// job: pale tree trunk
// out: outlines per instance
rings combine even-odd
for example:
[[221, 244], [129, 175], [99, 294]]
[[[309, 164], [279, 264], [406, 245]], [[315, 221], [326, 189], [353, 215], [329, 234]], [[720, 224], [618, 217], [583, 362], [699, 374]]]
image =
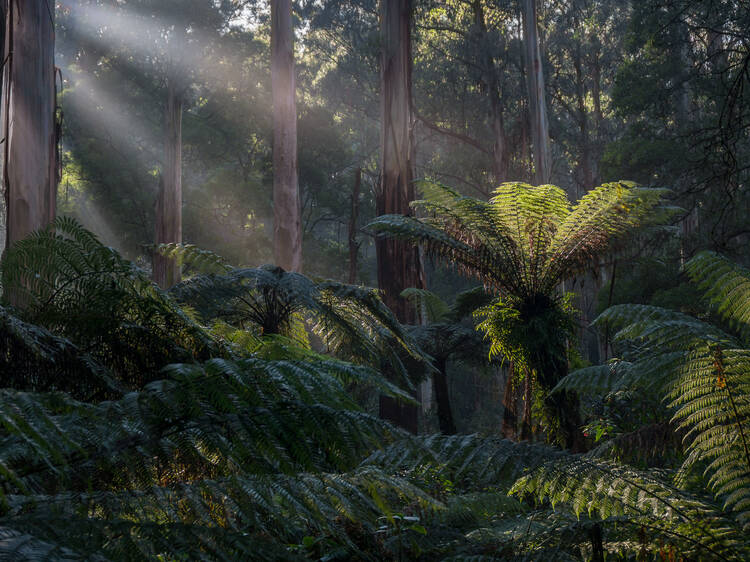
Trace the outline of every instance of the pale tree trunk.
[[537, 26], [537, 5], [536, 0], [522, 0], [527, 89], [528, 91], [534, 161], [535, 182], [539, 185], [549, 183], [551, 176], [551, 156], [549, 140], [549, 127], [545, 95], [545, 89], [539, 37]]
[[[182, 93], [175, 83], [176, 79], [170, 77], [167, 81], [167, 100], [165, 114], [165, 129], [164, 162], [156, 208], [156, 232], [155, 241], [157, 245], [165, 243], [182, 243], [182, 178], [181, 174], [182, 164]], [[176, 259], [166, 257], [155, 251], [153, 262], [153, 279], [161, 288], [168, 288], [179, 282], [181, 278], [180, 268]]]
[[576, 78], [576, 93], [578, 120], [580, 132], [580, 160], [579, 164], [580, 176], [580, 182], [584, 194], [593, 188], [595, 183], [591, 150], [591, 141], [589, 129], [588, 117], [586, 109], [586, 88], [585, 79], [583, 72], [581, 48], [580, 43], [577, 42], [575, 47], [574, 56], [574, 67]]
[[54, 14], [45, 0], [5, 0], [0, 3], [3, 9], [5, 33], [0, 123], [3, 139], [1, 164], [6, 216], [6, 244], [10, 245], [32, 232], [49, 224], [55, 218], [58, 176], [55, 80], [54, 51]]
[[[411, 70], [412, 66], [410, 40], [411, 4], [410, 0], [380, 0], [381, 59], [381, 177], [376, 196], [376, 215], [391, 214], [411, 215], [409, 203], [416, 197], [413, 182], [413, 167], [414, 149], [412, 133], [413, 118], [411, 108]], [[377, 238], [376, 243], [378, 286], [383, 292], [384, 300], [402, 323], [416, 324], [418, 317], [415, 307], [398, 295], [407, 287], [424, 287], [419, 250], [412, 245], [392, 238]], [[391, 399], [382, 396], [380, 404], [380, 415], [413, 432], [417, 431], [417, 407], [405, 406]]]
[[293, 28], [291, 0], [271, 0], [272, 31], [271, 36], [271, 62], [274, 130], [273, 149], [274, 257], [276, 264], [289, 271], [300, 271], [302, 267], [302, 248], [301, 205], [298, 184], [297, 157], [297, 127], [293, 41]]

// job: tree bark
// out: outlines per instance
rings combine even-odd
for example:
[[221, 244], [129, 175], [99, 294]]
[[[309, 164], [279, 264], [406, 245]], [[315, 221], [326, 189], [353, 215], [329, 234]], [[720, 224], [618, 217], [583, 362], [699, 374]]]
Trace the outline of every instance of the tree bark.
[[56, 213], [57, 173], [57, 143], [54, 50], [54, 15], [44, 0], [4, 0], [2, 3], [5, 29], [0, 122], [3, 138], [1, 163], [6, 215], [6, 245], [10, 245], [53, 221]]
[[447, 377], [447, 362], [445, 358], [436, 359], [435, 367], [438, 371], [433, 374], [433, 385], [436, 401], [438, 422], [441, 434], [452, 435], [456, 433], [456, 429], [450, 405]]
[[349, 267], [348, 283], [353, 284], [356, 282], [359, 244], [356, 239], [356, 230], [359, 211], [359, 198], [361, 183], [361, 179], [362, 171], [360, 167], [355, 172], [354, 184], [351, 199], [351, 210], [348, 228]]
[[581, 184], [584, 194], [594, 187], [594, 178], [588, 117], [585, 104], [586, 93], [585, 80], [583, 73], [581, 47], [580, 42], [576, 42], [574, 50], [574, 67], [576, 78], [576, 91], [577, 109], [580, 134], [580, 159], [579, 168], [581, 172]]
[[507, 376], [503, 398], [503, 417], [501, 431], [502, 435], [507, 439], [515, 441], [517, 437], [518, 413], [518, 408], [517, 391], [515, 378], [514, 367], [511, 362], [508, 368]]
[[[182, 152], [181, 124], [182, 120], [182, 94], [175, 85], [176, 80], [170, 77], [167, 81], [167, 96], [165, 114], [165, 127], [164, 162], [156, 208], [156, 231], [155, 240], [157, 245], [165, 243], [182, 243], [182, 184], [181, 180]], [[181, 271], [176, 259], [166, 257], [156, 252], [153, 259], [153, 279], [162, 288], [168, 288], [181, 281]]]
[[[376, 194], [376, 215], [391, 214], [411, 215], [409, 203], [415, 198], [413, 179], [414, 146], [412, 130], [413, 120], [411, 104], [411, 71], [412, 67], [410, 37], [411, 15], [411, 0], [380, 0], [381, 63], [381, 178]], [[378, 286], [383, 292], [384, 301], [402, 323], [416, 324], [418, 316], [413, 305], [399, 295], [407, 287], [423, 287], [423, 276], [417, 247], [393, 238], [383, 238], [376, 239]], [[417, 407], [405, 405], [386, 397], [380, 397], [380, 416], [413, 432], [417, 431]]]
[[531, 373], [527, 372], [524, 382], [523, 399], [523, 415], [521, 425], [520, 440], [530, 440], [532, 436], [532, 425], [531, 412], [533, 396], [533, 381]]
[[507, 181], [509, 163], [508, 144], [504, 126], [500, 87], [500, 82], [493, 57], [487, 50], [487, 28], [484, 11], [481, 0], [474, 0], [472, 6], [474, 13], [475, 25], [480, 35], [479, 47], [482, 52], [483, 63], [487, 71], [488, 93], [490, 104], [490, 118], [494, 139], [492, 154], [492, 163], [493, 175], [497, 184]]
[[293, 43], [293, 28], [291, 0], [271, 0], [271, 62], [274, 130], [273, 147], [274, 259], [277, 265], [288, 271], [302, 271], [302, 238], [301, 205], [298, 182], [297, 155], [297, 121], [295, 91], [295, 77]]
[[551, 154], [549, 142], [549, 126], [545, 95], [545, 88], [539, 38], [537, 27], [537, 5], [536, 0], [522, 0], [527, 90], [528, 90], [534, 160], [534, 170], [535, 182], [539, 185], [549, 183], [551, 176]]

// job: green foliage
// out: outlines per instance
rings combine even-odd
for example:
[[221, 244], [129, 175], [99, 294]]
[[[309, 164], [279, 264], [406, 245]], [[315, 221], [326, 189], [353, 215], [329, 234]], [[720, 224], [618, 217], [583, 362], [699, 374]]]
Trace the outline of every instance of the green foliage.
[[422, 361], [421, 352], [413, 339], [401, 326], [373, 289], [330, 281], [315, 282], [304, 275], [268, 265], [257, 268], [233, 268], [222, 274], [198, 275], [179, 284], [169, 291], [172, 296], [193, 309], [207, 322], [218, 319], [242, 330], [254, 331], [258, 335], [280, 334], [296, 340], [299, 345], [308, 346], [306, 324], [329, 350], [343, 358], [371, 365], [378, 369], [387, 365], [399, 375], [407, 386], [410, 384], [403, 356], [412, 356], [413, 360]]
[[[622, 349], [625, 359], [603, 367], [593, 367], [572, 373], [555, 388], [615, 396], [627, 391], [665, 396], [667, 412], [675, 429], [666, 430], [666, 437], [677, 432], [682, 437], [686, 453], [676, 472], [640, 471], [595, 457], [617, 449], [628, 438], [632, 443], [637, 433], [655, 435], [654, 427], [644, 427], [605, 443], [587, 456], [573, 457], [566, 463], [548, 464], [520, 480], [513, 490], [570, 505], [576, 513], [584, 510], [605, 517], [626, 515], [639, 521], [646, 517], [654, 529], [684, 543], [684, 552], [711, 558], [745, 557], [749, 546], [745, 534], [750, 527], [750, 460], [747, 437], [750, 432], [750, 381], [747, 322], [750, 298], [750, 272], [715, 253], [700, 253], [685, 265], [686, 274], [712, 305], [711, 311], [731, 329], [727, 330], [678, 312], [645, 305], [618, 305], [607, 310], [595, 321], [616, 330], [615, 340]], [[712, 491], [719, 505], [703, 496]]]
[[205, 359], [223, 354], [221, 347], [184, 311], [151, 281], [148, 274], [105, 245], [73, 219], [60, 216], [50, 227], [36, 232], [7, 250], [2, 263], [2, 275], [4, 298], [16, 303], [20, 317], [69, 340], [111, 373], [111, 377], [133, 388], [157, 377], [159, 370], [169, 363]]
[[638, 227], [663, 218], [669, 209], [659, 206], [664, 190], [640, 188], [626, 182], [606, 184], [592, 190], [572, 207], [562, 189], [548, 184], [536, 187], [521, 183], [504, 183], [494, 191], [494, 197], [488, 202], [463, 196], [444, 186], [424, 181], [419, 184], [425, 198], [413, 204], [427, 213], [424, 218], [387, 215], [378, 217], [370, 226], [377, 232], [423, 244], [426, 250], [445, 259], [467, 275], [479, 279], [484, 285], [503, 297], [484, 310], [485, 320], [480, 326], [493, 343], [493, 352], [537, 372], [547, 389], [555, 384], [563, 371], [558, 363], [566, 361], [565, 341], [571, 330], [570, 309], [557, 294], [557, 286], [565, 279], [583, 270], [597, 256], [613, 248]]
[[504, 183], [494, 191], [494, 197], [488, 202], [462, 196], [449, 188], [423, 180], [419, 185], [425, 198], [413, 204], [427, 213], [426, 218], [386, 215], [377, 218], [370, 226], [374, 231], [423, 244], [428, 251], [444, 258], [468, 275], [478, 279], [490, 288], [525, 299], [541, 294], [551, 296], [560, 281], [581, 271], [591, 263], [592, 258], [610, 249], [636, 228], [650, 221], [657, 221], [664, 213], [656, 213], [665, 190], [642, 188], [626, 182], [606, 184], [592, 190], [571, 208], [564, 191], [552, 185], [536, 187], [521, 183]]

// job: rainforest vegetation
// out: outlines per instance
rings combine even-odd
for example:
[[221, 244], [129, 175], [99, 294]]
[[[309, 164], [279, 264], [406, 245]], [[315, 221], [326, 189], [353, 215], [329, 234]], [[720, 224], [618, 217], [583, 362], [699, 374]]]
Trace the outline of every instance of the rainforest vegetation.
[[295, 560], [348, 561], [527, 560], [750, 561], [750, 37], [749, 3], [722, 0], [0, 0], [0, 184], [0, 560]]

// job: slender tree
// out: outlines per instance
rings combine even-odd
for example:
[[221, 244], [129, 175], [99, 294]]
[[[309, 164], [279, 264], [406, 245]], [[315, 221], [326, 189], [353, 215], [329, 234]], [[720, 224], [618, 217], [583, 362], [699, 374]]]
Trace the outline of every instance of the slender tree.
[[355, 172], [354, 183], [351, 198], [351, 209], [350, 218], [348, 226], [349, 271], [348, 282], [353, 285], [356, 281], [357, 274], [358, 252], [360, 244], [356, 239], [357, 227], [357, 222], [359, 214], [359, 200], [362, 172], [362, 168], [357, 168]]
[[[182, 126], [183, 94], [177, 83], [177, 78], [172, 75], [167, 78], [167, 92], [165, 116], [164, 163], [156, 207], [156, 227], [155, 244], [182, 243]], [[176, 259], [156, 253], [153, 262], [153, 280], [163, 288], [168, 288], [179, 282], [181, 278], [180, 268]]]
[[298, 183], [297, 156], [297, 117], [296, 112], [292, 9], [290, 0], [272, 0], [271, 5], [272, 30], [271, 35], [271, 55], [274, 133], [273, 148], [274, 256], [276, 264], [289, 271], [300, 271], [302, 267], [302, 248], [301, 207]]
[[523, 0], [522, 4], [524, 35], [524, 47], [526, 66], [526, 77], [529, 103], [534, 161], [535, 183], [540, 185], [549, 183], [551, 176], [551, 155], [549, 141], [549, 123], [546, 105], [544, 79], [539, 36], [537, 28], [537, 0]]
[[[412, 7], [410, 0], [380, 0], [381, 63], [381, 179], [376, 195], [376, 211], [378, 216], [388, 214], [411, 215], [410, 202], [416, 198], [413, 180], [414, 149], [412, 128], [413, 120], [411, 101], [411, 72], [412, 68], [410, 32]], [[399, 295], [408, 287], [423, 287], [423, 279], [418, 249], [408, 243], [392, 238], [379, 238], [376, 242], [378, 285], [383, 292], [385, 301], [402, 323], [417, 324], [416, 308]], [[380, 415], [414, 432], [417, 430], [417, 407], [400, 404], [389, 397], [381, 397]]]
[[54, 50], [54, 4], [43, 0], [3, 0], [0, 4], [2, 8], [4, 27], [2, 86], [2, 107], [0, 121], [4, 141], [1, 146], [2, 180], [5, 193], [6, 221], [6, 241], [9, 245], [51, 222], [55, 217], [58, 174], [55, 79]]

